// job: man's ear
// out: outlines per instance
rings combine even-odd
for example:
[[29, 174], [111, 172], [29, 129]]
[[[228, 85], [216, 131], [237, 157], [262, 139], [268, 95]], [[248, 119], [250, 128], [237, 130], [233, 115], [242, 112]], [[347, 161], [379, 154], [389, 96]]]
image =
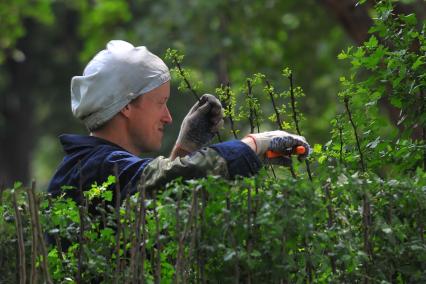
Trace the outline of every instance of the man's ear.
[[128, 104], [120, 110], [120, 112], [123, 116], [128, 117], [129, 117], [131, 110], [132, 107], [130, 103]]

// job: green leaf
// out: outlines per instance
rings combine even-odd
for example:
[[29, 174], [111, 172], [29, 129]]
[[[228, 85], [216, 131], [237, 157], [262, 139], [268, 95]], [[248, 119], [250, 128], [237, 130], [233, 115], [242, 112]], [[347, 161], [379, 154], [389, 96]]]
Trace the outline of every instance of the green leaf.
[[415, 25], [417, 24], [417, 20], [416, 15], [412, 13], [412, 14], [407, 15], [403, 16], [401, 16], [401, 18], [406, 24], [411, 25]]
[[413, 63], [411, 68], [414, 70], [415, 70], [420, 66], [426, 62], [422, 61], [424, 60], [425, 56], [422, 56], [418, 57], [414, 63]]
[[364, 44], [367, 48], [372, 49], [376, 47], [377, 47], [378, 43], [378, 42], [377, 38], [373, 35], [372, 35], [369, 40], [369, 41], [364, 43]]
[[348, 55], [346, 53], [342, 52], [338, 54], [337, 58], [340, 60], [347, 59], [348, 57]]
[[16, 189], [17, 189], [21, 188], [23, 184], [21, 183], [23, 182], [18, 181], [17, 180], [14, 184], [13, 188]]
[[313, 148], [313, 153], [318, 153], [318, 154], [322, 152], [322, 145], [320, 144], [315, 144]]

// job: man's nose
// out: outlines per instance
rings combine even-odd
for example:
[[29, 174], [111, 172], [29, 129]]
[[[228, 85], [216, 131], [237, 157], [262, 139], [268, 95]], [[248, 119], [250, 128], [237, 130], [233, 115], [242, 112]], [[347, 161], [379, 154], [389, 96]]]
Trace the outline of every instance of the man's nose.
[[169, 124], [173, 123], [172, 122], [172, 117], [168, 108], [166, 106], [164, 115], [162, 119], [164, 123]]

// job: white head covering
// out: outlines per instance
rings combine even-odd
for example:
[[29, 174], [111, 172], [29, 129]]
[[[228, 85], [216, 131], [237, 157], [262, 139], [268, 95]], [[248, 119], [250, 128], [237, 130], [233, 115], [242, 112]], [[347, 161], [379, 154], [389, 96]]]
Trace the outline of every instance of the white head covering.
[[89, 62], [84, 71], [82, 76], [74, 76], [71, 81], [71, 104], [73, 115], [84, 122], [88, 129], [95, 129], [103, 124], [110, 119], [132, 100], [139, 96], [156, 88], [170, 80], [170, 76], [169, 69], [161, 59], [152, 53], [144, 46], [135, 47], [131, 44], [125, 41], [119, 40], [112, 40], [107, 45], [106, 49], [101, 51]]

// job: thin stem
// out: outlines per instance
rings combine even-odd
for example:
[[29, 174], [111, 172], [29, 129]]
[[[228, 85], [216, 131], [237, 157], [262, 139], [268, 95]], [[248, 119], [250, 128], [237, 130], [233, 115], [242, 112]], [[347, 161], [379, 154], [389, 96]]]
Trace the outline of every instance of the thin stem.
[[[197, 199], [196, 190], [194, 190], [192, 194], [192, 199], [187, 224], [186, 222], [185, 227], [183, 233], [180, 238], [179, 243], [179, 247], [178, 254], [181, 255], [181, 256], [183, 260], [184, 250], [184, 244], [187, 237], [193, 225], [192, 220], [196, 210], [196, 205]], [[182, 283], [186, 283], [187, 281], [187, 273], [185, 273], [186, 269], [184, 269]], [[190, 260], [192, 251], [190, 246], [189, 254], [187, 258], [188, 260], [189, 258]]]
[[201, 191], [202, 206], [200, 215], [201, 223], [199, 227], [199, 237], [198, 244], [199, 248], [198, 261], [200, 273], [201, 283], [205, 284], [206, 283], [207, 283], [205, 276], [205, 256], [204, 251], [201, 245], [199, 244], [203, 241], [204, 237], [205, 217], [205, 212], [207, 205], [207, 194], [205, 188], [202, 188]]
[[226, 209], [227, 207], [226, 222], [228, 223], [229, 227], [229, 236], [230, 242], [232, 247], [235, 252], [234, 276], [235, 280], [234, 278], [236, 284], [240, 283], [239, 280], [240, 277], [239, 260], [238, 252], [236, 242], [234, 235], [234, 232], [233, 227], [231, 223], [230, 216], [232, 216], [231, 213], [231, 204], [229, 195], [229, 191], [227, 191], [226, 196]]
[[[252, 250], [253, 246], [252, 239], [252, 229], [251, 231], [252, 223], [251, 217], [252, 211], [252, 207], [251, 192], [251, 188], [252, 187], [248, 186], [247, 201], [247, 253], [248, 259], [250, 262], [250, 257]], [[250, 269], [248, 269], [248, 273], [246, 281], [246, 283], [250, 284], [251, 282], [251, 273]]]
[[154, 198], [153, 211], [155, 223], [155, 240], [157, 248], [157, 251], [155, 255], [155, 265], [154, 272], [155, 270], [154, 276], [154, 280], [156, 284], [160, 283], [161, 281], [161, 251], [160, 230], [160, 224], [157, 210], [157, 206], [156, 204], [157, 198], [155, 192], [154, 193]]
[[250, 126], [251, 128], [250, 133], [254, 133], [255, 126], [254, 125], [254, 118], [255, 114], [253, 108], [251, 107], [251, 103], [250, 103], [252, 99], [252, 89], [251, 80], [249, 79], [247, 79], [247, 96], [249, 100], [249, 118]]
[[14, 191], [13, 194], [13, 205], [15, 213], [15, 225], [18, 245], [19, 265], [19, 280], [21, 284], [25, 284], [26, 282], [26, 272], [25, 257], [25, 253], [24, 236], [22, 224], [22, 219], [20, 211], [18, 207], [18, 204], [16, 195], [16, 191]]
[[140, 248], [141, 240], [141, 232], [140, 234], [142, 223], [142, 210], [143, 204], [145, 200], [143, 200], [142, 192], [145, 184], [144, 176], [142, 175], [139, 182], [137, 187], [139, 195], [138, 198], [135, 210], [135, 235], [133, 241], [133, 261], [134, 259], [133, 266], [133, 283], [137, 283], [140, 278], [139, 271], [140, 271], [139, 267], [141, 252]]
[[342, 126], [339, 125], [338, 127], [339, 131], [340, 147], [339, 160], [341, 165], [343, 162], [343, 144], [344, 146], [343, 141], [343, 130]]
[[176, 236], [178, 244], [178, 250], [176, 258], [175, 270], [175, 274], [173, 279], [173, 283], [180, 283], [180, 279], [179, 276], [181, 276], [181, 254], [180, 256], [181, 249], [182, 243], [181, 245], [180, 234], [179, 235], [181, 228], [180, 221], [180, 208], [181, 196], [181, 192], [178, 192], [178, 194], [176, 202], [176, 209], [175, 213], [176, 223]]
[[2, 183], [0, 183], [0, 206], [4, 205], [3, 204], [3, 194], [5, 190], [5, 185], [2, 181]]
[[[281, 241], [281, 251], [282, 259], [285, 260], [287, 256], [286, 246], [287, 242], [287, 233], [286, 226], [282, 226], [282, 231], [281, 236], [282, 234]], [[280, 210], [282, 214], [281, 217], [284, 218], [282, 219], [287, 218], [287, 212], [285, 202], [284, 205], [280, 208], [283, 208]], [[288, 200], [288, 192], [284, 187], [281, 192], [283, 197]], [[285, 278], [281, 278], [279, 283], [282, 284], [287, 284], [288, 282], [289, 281]]]
[[306, 252], [305, 253], [306, 260], [305, 267], [305, 271], [308, 277], [307, 279], [308, 279], [307, 283], [312, 283], [313, 278], [312, 273], [313, 268], [312, 265], [311, 258], [309, 253], [308, 244], [308, 237], [306, 233], [305, 234], [303, 242], [305, 247]]
[[362, 153], [358, 135], [356, 126], [353, 120], [351, 112], [349, 106], [349, 98], [345, 96], [344, 101], [345, 107], [351, 124], [353, 129], [356, 141], [358, 151], [360, 155], [360, 160], [362, 168], [362, 171], [365, 172], [366, 170], [365, 161], [364, 163], [363, 153]]
[[106, 209], [106, 204], [105, 199], [102, 199], [100, 206], [101, 206], [100, 211], [101, 213], [101, 217], [103, 228], [106, 228], [107, 226]]
[[[292, 110], [293, 115], [293, 119], [298, 135], [302, 136], [299, 126], [298, 116], [297, 114], [295, 98], [294, 92], [293, 81], [293, 77], [292, 72], [289, 77], [290, 85], [290, 95]], [[312, 176], [310, 168], [310, 164], [308, 160], [309, 159], [305, 159], [306, 169], [310, 180], [312, 183]]]
[[235, 139], [239, 139], [238, 138], [235, 128], [232, 113], [233, 113], [230, 94], [230, 84], [228, 81], [226, 88], [226, 96], [225, 107], [227, 110], [229, 115], [228, 117], [230, 122], [231, 130]]
[[[191, 222], [191, 241], [189, 249], [188, 258], [190, 261], [193, 257], [192, 256], [194, 252], [194, 250], [196, 250], [197, 241], [198, 223], [197, 225], [198, 211], [198, 190], [194, 188], [193, 192], [194, 196], [193, 195], [194, 201], [193, 203], [194, 207], [193, 211], [194, 211]], [[197, 279], [198, 275], [195, 275], [195, 279]], [[196, 269], [194, 269], [194, 272], [196, 272]]]
[[[327, 206], [328, 216], [327, 225], [328, 229], [331, 229], [334, 223], [334, 212], [332, 204], [331, 189], [331, 185], [330, 183], [326, 183], [325, 187], [324, 185], [325, 191], [325, 197]], [[333, 273], [336, 274], [337, 270], [336, 269], [336, 259], [334, 256], [330, 255], [329, 257]]]
[[185, 73], [179, 62], [179, 61], [177, 58], [177, 56], [174, 56], [173, 59], [174, 63], [178, 69], [179, 72], [185, 83], [187, 87], [191, 92], [193, 94], [197, 101], [200, 101], [200, 98], [196, 92], [193, 88], [190, 83], [186, 77]]
[[47, 249], [44, 241], [44, 237], [38, 212], [40, 211], [39, 208], [39, 202], [37, 197], [35, 193], [35, 182], [33, 182], [32, 187], [31, 187], [29, 192], [32, 196], [32, 200], [34, 201], [34, 211], [36, 214], [34, 215], [35, 219], [35, 223], [37, 230], [36, 230], [38, 237], [38, 241], [40, 252], [41, 250], [42, 260], [41, 265], [45, 279], [45, 283], [52, 284], [53, 282], [50, 276], [47, 260]]
[[115, 246], [116, 264], [115, 270], [114, 281], [115, 283], [119, 283], [120, 276], [121, 272], [121, 268], [120, 261], [121, 261], [120, 254], [120, 248], [121, 226], [120, 208], [121, 202], [121, 193], [119, 180], [118, 173], [118, 168], [116, 163], [114, 166], [114, 174], [116, 179], [115, 190], [115, 211], [116, 225]]
[[282, 123], [282, 121], [280, 117], [280, 114], [276, 105], [273, 93], [271, 90], [272, 88], [268, 80], [265, 80], [267, 85], [268, 95], [269, 93], [270, 97], [273, 107], [274, 110], [276, 115], [276, 121], [280, 130], [283, 130]]
[[[173, 61], [176, 66], [177, 67], [179, 72], [187, 87], [191, 92], [194, 96], [197, 101], [200, 102], [200, 98], [199, 96], [191, 85], [188, 79], [187, 79], [184, 71], [178, 60], [176, 54], [173, 58]], [[221, 141], [222, 143], [222, 139], [218, 131], [216, 134], [216, 135], [220, 143]]]
[[[131, 243], [132, 230], [131, 213], [130, 215], [131, 209], [130, 200], [130, 196], [129, 192], [127, 192], [125, 202], [125, 226], [129, 233], [127, 234], [126, 235], [126, 230], [123, 229], [123, 256], [127, 258], [128, 257], [127, 246], [128, 243]], [[130, 273], [129, 277], [124, 276], [125, 283], [127, 284], [131, 275]], [[132, 249], [130, 249], [130, 257], [132, 257], [133, 256]], [[128, 267], [132, 268], [131, 264], [131, 260], [130, 262], [130, 266]]]
[[299, 124], [296, 107], [295, 106], [295, 100], [293, 84], [293, 76], [291, 73], [289, 77], [290, 87], [290, 94], [293, 117], [293, 120], [295, 124], [296, 129], [298, 134], [300, 135], [301, 132], [299, 128]]
[[83, 183], [82, 170], [80, 162], [79, 163], [79, 189], [80, 203], [78, 206], [79, 211], [80, 227], [78, 239], [79, 243], [78, 256], [77, 270], [76, 281], [78, 283], [83, 283], [82, 275], [83, 265], [83, 255], [85, 240], [85, 206], [84, 207], [85, 202], [85, 198], [83, 192]]
[[[38, 275], [37, 276], [36, 260], [38, 253], [38, 238], [37, 231], [36, 220], [35, 214], [36, 214], [34, 202], [32, 195], [29, 191], [27, 195], [30, 214], [31, 225], [32, 235], [31, 256], [31, 266], [30, 283], [37, 283], [37, 279]], [[33, 188], [35, 185], [33, 180], [32, 185]], [[60, 252], [57, 253], [60, 254]]]
[[[363, 233], [364, 251], [371, 261], [372, 255], [372, 247], [369, 239], [370, 235], [371, 217], [371, 207], [368, 195], [364, 188], [363, 197]], [[349, 98], [345, 96], [344, 101], [345, 107], [348, 114], [349, 119], [353, 129], [356, 141], [358, 152], [359, 150], [361, 164], [363, 173], [367, 172], [366, 171], [366, 166], [363, 157], [359, 140], [356, 126], [353, 120], [351, 112], [349, 106]], [[364, 262], [366, 276], [365, 274], [364, 279], [364, 284], [369, 282], [368, 276], [369, 272], [369, 266], [368, 262]]]
[[[267, 90], [271, 100], [276, 116], [276, 122], [280, 130], [283, 130], [282, 122], [280, 116], [278, 109], [276, 105], [273, 93], [271, 89], [272, 89], [272, 87], [268, 80], [265, 80], [265, 81], [267, 85]], [[297, 177], [292, 164], [289, 167], [289, 169], [293, 178], [296, 179]], [[274, 170], [273, 173], [276, 180], [276, 176], [274, 172]], [[272, 169], [272, 164], [271, 167]]]
[[[60, 239], [58, 235], [58, 233], [54, 233], [54, 237], [56, 246], [60, 260], [63, 261], [64, 259], [63, 255], [63, 251]], [[52, 197], [49, 193], [47, 196], [47, 197], [49, 208], [53, 208], [53, 204]]]
[[[423, 159], [423, 163], [424, 171], [426, 171], [426, 126], [424, 123], [422, 126], [422, 142], [424, 149]], [[425, 106], [426, 102], [425, 101], [426, 99], [425, 94], [422, 87], [421, 89], [420, 87], [421, 100], [423, 101], [421, 104], [421, 113], [425, 113]]]
[[141, 191], [142, 197], [141, 209], [142, 227], [142, 236], [141, 259], [140, 263], [141, 267], [141, 277], [140, 279], [142, 284], [146, 283], [145, 282], [145, 274], [144, 276], [145, 270], [146, 250], [147, 231], [146, 228], [146, 208], [145, 204], [146, 196], [146, 191], [145, 187], [142, 187], [142, 193]]

